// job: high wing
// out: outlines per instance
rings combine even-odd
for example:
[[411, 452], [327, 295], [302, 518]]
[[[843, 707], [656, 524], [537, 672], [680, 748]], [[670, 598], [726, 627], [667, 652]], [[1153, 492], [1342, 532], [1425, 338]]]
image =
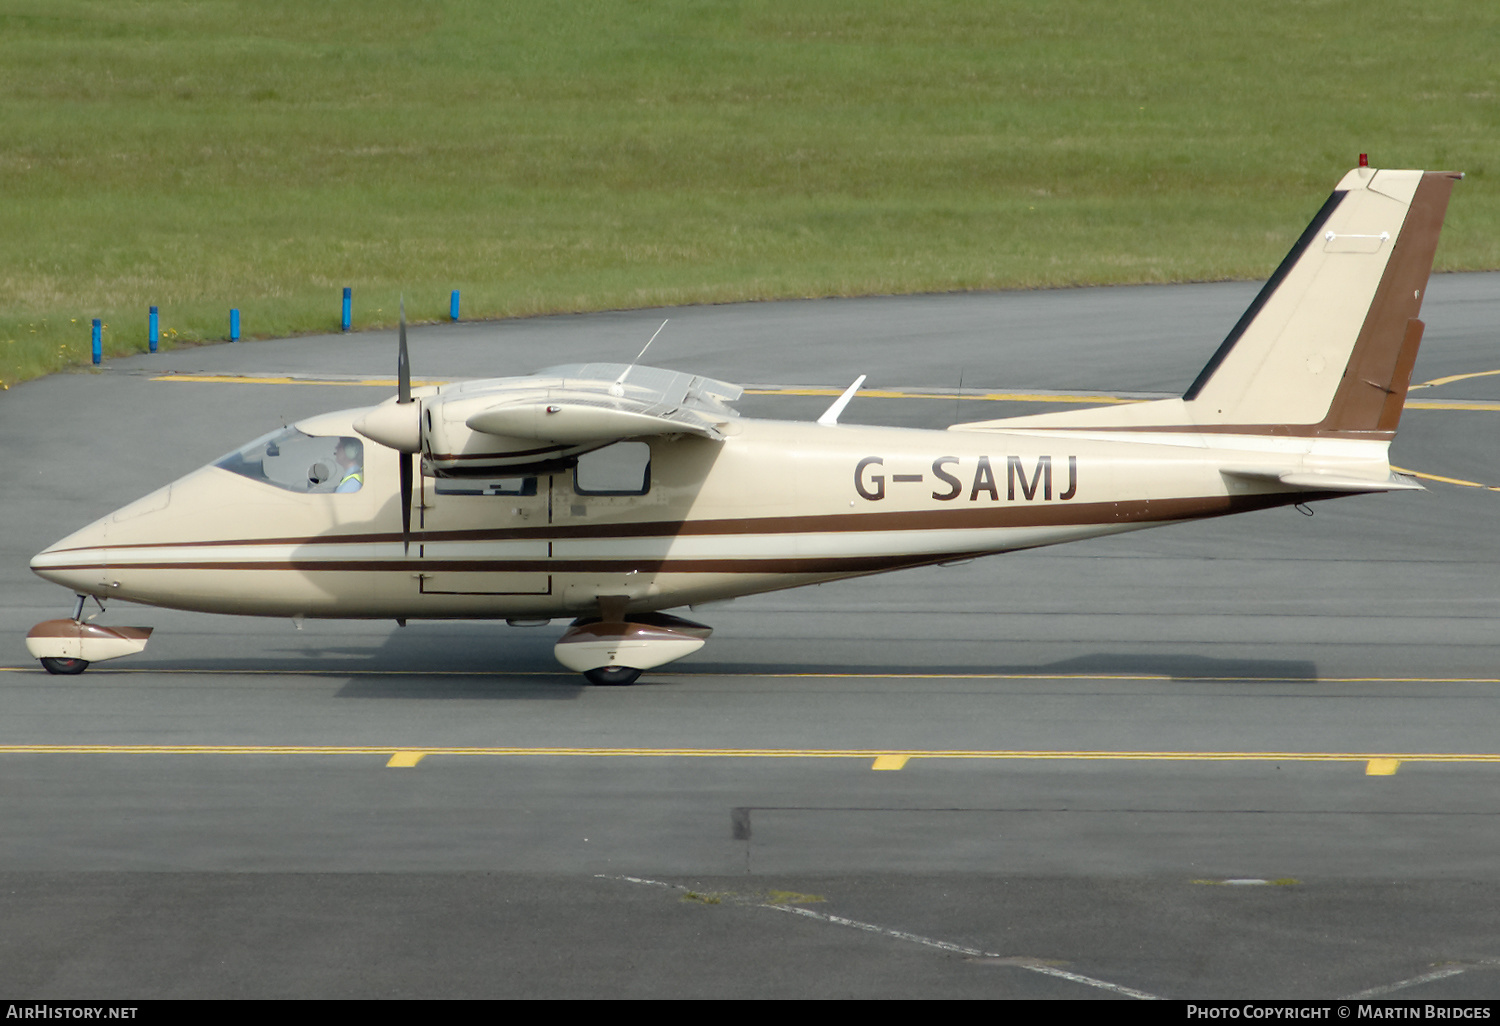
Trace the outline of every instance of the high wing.
[[407, 451], [421, 451], [428, 471], [439, 476], [470, 473], [543, 468], [623, 439], [689, 434], [722, 441], [724, 426], [739, 415], [729, 405], [744, 393], [740, 386], [698, 375], [635, 365], [596, 363], [552, 366], [530, 376], [477, 380], [415, 391], [419, 409], [410, 412], [388, 401], [356, 424], [357, 430], [374, 440]]
[[466, 426], [487, 435], [574, 444], [603, 444], [625, 438], [688, 433], [719, 440], [724, 437], [718, 426], [738, 415], [727, 404], [743, 395], [739, 386], [690, 374], [654, 368], [605, 364], [560, 365], [539, 371], [537, 377], [556, 379], [559, 384], [547, 388], [545, 395], [531, 394], [508, 398], [503, 391], [493, 404], [466, 417]]

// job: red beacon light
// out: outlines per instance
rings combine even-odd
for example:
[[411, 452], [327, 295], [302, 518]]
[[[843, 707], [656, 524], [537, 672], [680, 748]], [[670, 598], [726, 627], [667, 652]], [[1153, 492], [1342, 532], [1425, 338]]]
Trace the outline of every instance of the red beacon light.
[[1368, 167], [1368, 154], [1362, 152], [1359, 156], [1359, 167]]

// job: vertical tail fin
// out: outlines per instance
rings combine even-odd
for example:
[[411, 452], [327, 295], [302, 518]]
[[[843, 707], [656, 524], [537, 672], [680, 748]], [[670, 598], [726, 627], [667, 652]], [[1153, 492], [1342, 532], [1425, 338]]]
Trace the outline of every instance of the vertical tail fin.
[[1183, 397], [952, 425], [959, 430], [1081, 430], [1348, 437], [1389, 441], [1398, 425], [1424, 325], [1418, 318], [1452, 187], [1460, 173], [1358, 168], [1348, 172]]
[[1205, 429], [1259, 433], [1390, 438], [1397, 426], [1424, 325], [1418, 318], [1453, 182], [1462, 176], [1450, 173], [1358, 168], [1348, 173], [1184, 396], [1190, 421]]

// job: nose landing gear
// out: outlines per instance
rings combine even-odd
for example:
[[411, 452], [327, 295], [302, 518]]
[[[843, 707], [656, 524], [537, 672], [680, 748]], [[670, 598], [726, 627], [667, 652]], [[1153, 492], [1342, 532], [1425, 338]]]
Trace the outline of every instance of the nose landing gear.
[[[91, 663], [136, 653], [145, 649], [153, 628], [133, 627], [106, 627], [83, 620], [82, 614], [86, 596], [78, 594], [72, 618], [46, 621], [36, 625], [28, 633], [26, 642], [28, 650], [50, 675], [76, 675], [85, 671]], [[101, 602], [99, 612], [105, 611]]]
[[50, 674], [57, 675], [74, 675], [81, 674], [90, 665], [89, 661], [79, 658], [62, 658], [42, 657], [38, 660], [45, 671]]

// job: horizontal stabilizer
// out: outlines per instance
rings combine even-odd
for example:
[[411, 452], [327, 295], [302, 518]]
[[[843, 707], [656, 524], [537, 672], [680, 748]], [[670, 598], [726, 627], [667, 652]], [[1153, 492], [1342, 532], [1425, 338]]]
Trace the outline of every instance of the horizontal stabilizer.
[[1406, 490], [1426, 490], [1416, 480], [1407, 475], [1392, 473], [1382, 478], [1358, 476], [1328, 471], [1304, 470], [1281, 471], [1255, 468], [1221, 468], [1223, 476], [1252, 482], [1274, 484], [1312, 492], [1370, 493]]

